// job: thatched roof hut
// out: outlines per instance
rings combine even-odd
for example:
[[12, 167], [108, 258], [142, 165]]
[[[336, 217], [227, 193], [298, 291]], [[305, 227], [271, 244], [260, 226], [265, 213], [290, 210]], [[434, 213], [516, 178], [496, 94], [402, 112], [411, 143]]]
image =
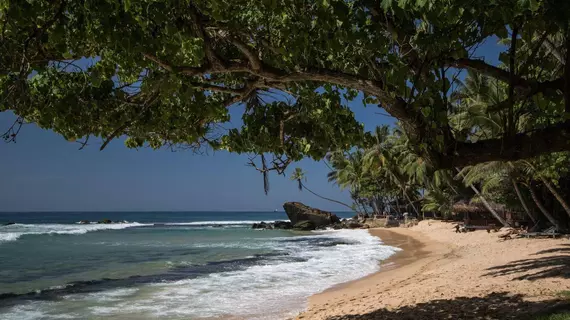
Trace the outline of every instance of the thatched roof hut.
[[[470, 202], [466, 200], [460, 200], [454, 204], [452, 208], [453, 214], [488, 214], [489, 212], [487, 208], [482, 203], [478, 202]], [[505, 214], [507, 210], [505, 206], [500, 204], [489, 202], [491, 208], [495, 210], [498, 214]]]
[[[484, 226], [493, 225], [500, 225], [500, 224], [483, 204], [478, 202], [470, 202], [466, 200], [460, 200], [452, 206], [453, 214], [462, 218], [466, 225]], [[504, 219], [510, 220], [512, 217], [511, 213], [507, 211], [505, 206], [497, 203], [490, 202], [489, 204], [493, 210], [494, 210]]]

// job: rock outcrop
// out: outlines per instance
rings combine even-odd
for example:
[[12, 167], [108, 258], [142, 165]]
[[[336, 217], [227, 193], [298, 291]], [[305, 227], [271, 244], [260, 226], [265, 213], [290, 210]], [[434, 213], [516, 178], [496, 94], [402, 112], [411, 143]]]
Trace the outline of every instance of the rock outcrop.
[[272, 223], [262, 222], [258, 223], [254, 223], [251, 228], [254, 229], [291, 229], [294, 227], [293, 226], [290, 222], [286, 221], [276, 221]]
[[292, 223], [287, 221], [277, 221], [273, 223], [275, 229], [292, 229], [293, 227]]
[[317, 227], [312, 221], [308, 220], [302, 220], [304, 221], [300, 221], [293, 225], [293, 229], [300, 230], [305, 230], [303, 231], [311, 230], [315, 230]]
[[[295, 227], [299, 222], [310, 221], [314, 225], [313, 229], [318, 228], [329, 226], [340, 222], [340, 219], [334, 214], [314, 208], [310, 207], [298, 202], [288, 202], [283, 205], [283, 207], [286, 213], [295, 229], [298, 229]], [[313, 230], [311, 229], [302, 229], [305, 230]]]

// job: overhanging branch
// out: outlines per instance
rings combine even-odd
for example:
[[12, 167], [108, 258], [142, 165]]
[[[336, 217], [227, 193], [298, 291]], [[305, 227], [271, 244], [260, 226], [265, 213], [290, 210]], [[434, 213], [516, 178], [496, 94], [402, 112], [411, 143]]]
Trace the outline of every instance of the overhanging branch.
[[490, 161], [512, 161], [529, 158], [549, 153], [565, 151], [570, 150], [570, 123], [560, 123], [560, 124], [527, 133], [522, 133], [516, 134], [507, 144], [503, 138], [483, 140], [474, 143], [466, 142], [457, 142], [446, 159], [445, 163], [440, 164], [442, 168], [462, 167]]

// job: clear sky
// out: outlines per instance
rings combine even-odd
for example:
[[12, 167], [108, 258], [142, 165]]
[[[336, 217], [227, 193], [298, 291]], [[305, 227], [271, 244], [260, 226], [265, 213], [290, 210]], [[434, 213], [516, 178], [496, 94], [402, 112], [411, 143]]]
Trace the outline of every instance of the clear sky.
[[[16, 143], [7, 144], [0, 141], [0, 211], [225, 211], [272, 211], [281, 207], [284, 202], [297, 201], [326, 210], [345, 211], [344, 207], [318, 198], [305, 191], [298, 191], [296, 183], [289, 180], [289, 173], [296, 167], [301, 167], [307, 174], [307, 186], [319, 194], [351, 204], [349, 193], [327, 182], [326, 176], [328, 169], [324, 163], [307, 160], [291, 165], [287, 177], [271, 175], [269, 195], [264, 194], [262, 176], [253, 168], [246, 166], [247, 157], [225, 152], [217, 152], [206, 155], [195, 155], [190, 152], [146, 149], [137, 150], [125, 148], [121, 139], [113, 140], [104, 151], [98, 151], [102, 142], [92, 140], [91, 145], [80, 151], [78, 144], [69, 142], [53, 132], [28, 124], [21, 130]], [[385, 113], [383, 109], [371, 106], [364, 108], [358, 98], [351, 106], [357, 120], [365, 124], [365, 130], [372, 130], [378, 125], [394, 123], [394, 119], [377, 113]], [[496, 37], [485, 42], [476, 52], [476, 56], [496, 65], [499, 48]], [[16, 117], [12, 113], [0, 113], [0, 131], [6, 130]], [[239, 122], [241, 108], [233, 108], [232, 119]]]
[[[324, 196], [351, 203], [348, 192], [343, 192], [326, 180], [328, 169], [324, 163], [305, 160], [291, 166], [287, 176], [270, 175], [270, 193], [266, 196], [263, 191], [263, 180], [261, 174], [247, 165], [247, 156], [221, 152], [211, 152], [207, 155], [197, 155], [187, 151], [172, 152], [168, 150], [129, 149], [118, 139], [110, 143], [104, 151], [98, 151], [102, 141], [92, 140], [84, 150], [78, 150], [80, 145], [66, 140], [51, 131], [40, 129], [34, 123], [23, 126], [16, 143], [0, 143], [0, 211], [196, 211], [237, 210], [274, 211], [287, 201], [298, 201], [327, 210], [345, 211], [342, 206], [318, 198], [305, 191], [298, 191], [296, 183], [289, 180], [289, 172], [296, 167], [300, 167], [308, 173], [306, 185], [314, 191]], [[367, 130], [371, 130], [377, 125], [394, 122], [391, 118], [375, 113], [384, 111], [376, 107], [364, 107], [359, 103], [354, 109], [357, 120], [364, 123]], [[16, 117], [12, 113], [0, 113], [0, 131], [6, 130]]]

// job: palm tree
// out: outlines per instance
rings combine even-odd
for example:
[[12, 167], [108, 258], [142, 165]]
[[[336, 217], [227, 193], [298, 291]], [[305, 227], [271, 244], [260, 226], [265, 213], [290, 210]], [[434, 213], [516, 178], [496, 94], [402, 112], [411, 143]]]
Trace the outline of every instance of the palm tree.
[[303, 181], [306, 181], [306, 177], [305, 174], [301, 168], [296, 168], [291, 176], [290, 180], [297, 181], [299, 190], [301, 191], [304, 189], [308, 191], [312, 194], [322, 199], [336, 203], [344, 206], [350, 209], [350, 210], [354, 210], [354, 208], [340, 201], [328, 198], [320, 195], [307, 188]]
[[[463, 178], [464, 182], [465, 180], [467, 185], [471, 188], [481, 201], [487, 210], [494, 216], [496, 220], [500, 222], [503, 226], [508, 227], [511, 225], [499, 215], [493, 208], [486, 199], [481, 192], [477, 189], [469, 178], [469, 176], [466, 176], [463, 171], [458, 168], [455, 169], [458, 171], [458, 175]], [[470, 172], [475, 170], [469, 170], [469, 172]], [[489, 184], [488, 182], [487, 185]]]
[[525, 201], [521, 191], [518, 185], [517, 179], [519, 175], [520, 168], [518, 168], [518, 163], [493, 161], [462, 169], [462, 174], [464, 174], [463, 181], [470, 186], [478, 183], [482, 184], [482, 193], [485, 194], [490, 189], [500, 187], [505, 183], [509, 183], [513, 186], [518, 199], [525, 212], [535, 224], [537, 221], [536, 217], [532, 214]]
[[530, 161], [524, 160], [520, 160], [519, 163], [525, 164], [528, 173], [533, 174], [538, 177], [543, 184], [544, 184], [554, 197], [558, 201], [565, 211], [570, 218], [570, 206], [558, 191], [555, 187], [546, 177], [537, 170], [535, 166], [530, 163]]
[[543, 205], [539, 199], [539, 198], [533, 186], [532, 187], [532, 182], [528, 182], [527, 186], [533, 200], [539, 209], [551, 224], [560, 230], [560, 225], [558, 221], [553, 217]]
[[437, 212], [441, 213], [444, 218], [448, 218], [452, 214], [452, 210], [454, 201], [454, 196], [446, 190], [437, 188], [428, 191], [425, 196], [422, 205], [422, 212]]
[[374, 146], [366, 150], [363, 156], [363, 169], [365, 174], [381, 178], [386, 183], [399, 188], [401, 193], [418, 216], [420, 214], [410, 196], [410, 191], [415, 192], [415, 187], [406, 176], [402, 168], [398, 162], [398, 152], [399, 148], [394, 147], [400, 143], [394, 135], [390, 136], [390, 132], [387, 126], [376, 127], [374, 138], [376, 140]]

